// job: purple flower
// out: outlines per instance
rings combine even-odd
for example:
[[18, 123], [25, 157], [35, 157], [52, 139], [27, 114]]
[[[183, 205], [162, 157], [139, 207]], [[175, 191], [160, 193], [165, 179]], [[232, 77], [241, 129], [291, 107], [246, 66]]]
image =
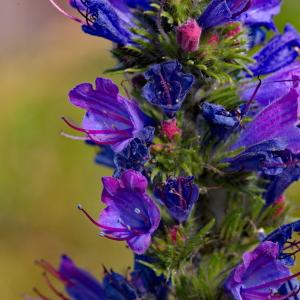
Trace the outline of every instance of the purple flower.
[[260, 45], [264, 43], [266, 41], [267, 35], [266, 29], [264, 27], [260, 26], [252, 25], [254, 26], [249, 26], [248, 31], [248, 47], [251, 49], [258, 45]]
[[280, 252], [278, 244], [270, 241], [264, 241], [256, 248], [253, 251], [247, 252], [243, 255], [243, 262], [238, 265], [231, 273], [225, 284], [226, 289], [231, 292], [232, 296], [237, 300], [264, 300], [268, 299], [271, 300], [282, 299], [282, 300], [295, 295], [295, 289], [291, 294], [287, 294], [284, 296], [279, 296], [278, 291], [281, 287], [284, 284], [295, 277], [300, 274], [291, 275], [290, 271], [283, 261], [279, 258]]
[[279, 140], [269, 140], [250, 147], [236, 157], [227, 160], [230, 164], [230, 169], [237, 171], [252, 171], [259, 172], [260, 175], [268, 181], [267, 185], [265, 187], [266, 191], [263, 195], [267, 205], [274, 203], [284, 192], [291, 184], [300, 179], [300, 155], [292, 153], [290, 150], [286, 149], [286, 145]]
[[95, 89], [88, 83], [81, 84], [74, 88], [69, 94], [71, 103], [87, 111], [82, 124], [82, 128], [76, 126], [65, 120], [72, 128], [86, 134], [86, 139], [100, 145], [110, 145], [115, 152], [120, 152], [129, 144], [132, 139], [139, 136], [146, 126], [150, 124], [150, 119], [142, 113], [135, 101], [126, 99], [119, 94], [118, 88], [111, 80], [97, 77]]
[[[255, 96], [255, 101], [259, 103], [263, 107], [268, 105], [272, 102], [285, 96], [290, 89], [293, 88], [297, 89], [298, 92], [300, 92], [299, 84], [300, 80], [300, 61], [296, 61], [288, 66], [263, 79], [262, 84]], [[242, 87], [241, 92], [241, 98], [245, 101], [249, 101], [251, 98], [256, 88], [256, 83], [250, 83]]]
[[269, 29], [276, 30], [276, 27], [273, 21], [273, 17], [279, 13], [281, 8], [282, 1], [280, 0], [251, 0], [251, 4], [248, 10], [243, 13], [239, 18], [240, 21], [249, 26], [254, 26], [252, 25], [259, 26], [264, 26]]
[[103, 186], [102, 201], [107, 206], [100, 215], [99, 222], [95, 222], [81, 206], [78, 208], [83, 211], [93, 223], [103, 230], [99, 235], [115, 240], [122, 241], [126, 241], [129, 247], [137, 254], [142, 254], [149, 248], [151, 241], [151, 236], [159, 226], [160, 220], [160, 210], [150, 197], [146, 193], [148, 183], [146, 178], [139, 172], [131, 170], [125, 170], [119, 179], [112, 177], [102, 177]]
[[158, 106], [170, 117], [174, 116], [175, 113], [180, 109], [183, 102], [191, 88], [194, 82], [194, 75], [188, 74], [181, 72], [182, 66], [176, 59], [172, 61], [168, 61], [163, 63], [150, 66], [149, 70], [144, 74], [148, 82], [144, 87], [142, 92], [145, 99], [150, 103], [154, 105]]
[[225, 138], [232, 133], [235, 128], [239, 125], [240, 121], [239, 115], [235, 112], [231, 112], [226, 110], [223, 106], [216, 104], [204, 102], [202, 106], [202, 114], [204, 118], [207, 122], [213, 134], [214, 135], [222, 139]]
[[117, 1], [113, 0], [89, 0], [85, 1], [81, 0], [71, 0], [70, 5], [80, 12], [80, 14], [84, 16], [85, 20], [82, 26], [82, 30], [86, 33], [93, 35], [102, 37], [107, 39], [120, 45], [124, 45], [130, 43], [133, 35], [129, 29], [132, 25], [131, 21], [132, 15], [125, 3], [121, 0]]
[[269, 41], [266, 46], [257, 53], [253, 57], [256, 62], [248, 67], [252, 72], [254, 76], [262, 75], [271, 73], [276, 71], [290, 64], [295, 61], [299, 54], [300, 42], [300, 36], [298, 32], [290, 25], [286, 25], [285, 29], [283, 34], [278, 34]]
[[[63, 283], [68, 296], [70, 296], [72, 300], [133, 300], [138, 299], [138, 291], [136, 287], [123, 276], [112, 271], [107, 271], [104, 267], [105, 275], [102, 283], [100, 282], [86, 271], [76, 266], [68, 256], [64, 255], [61, 258], [60, 266], [58, 270], [46, 261], [42, 260], [37, 263], [46, 271], [45, 278], [46, 282], [51, 290], [62, 300], [70, 300], [52, 284], [48, 274], [50, 274]], [[37, 290], [34, 291], [43, 299], [49, 299], [44, 296]]]
[[240, 16], [246, 11], [250, 8], [251, 2], [250, 0], [212, 0], [198, 20], [199, 25], [205, 29], [216, 26], [220, 25], [237, 20], [239, 16]]
[[300, 149], [300, 129], [297, 127], [299, 123], [299, 104], [300, 99], [297, 90], [293, 88], [283, 97], [273, 102], [260, 111], [241, 133], [240, 137], [234, 147], [234, 148], [245, 147], [247, 148], [253, 145], [266, 141], [274, 139], [279, 139], [283, 143], [285, 143], [287, 149], [294, 153], [298, 153]]
[[[147, 10], [151, 9], [150, 2], [150, 0], [125, 0], [126, 3], [129, 7], [136, 8], [149, 9]], [[118, 0], [113, 0], [116, 1], [120, 1]]]
[[195, 203], [199, 198], [199, 190], [198, 186], [194, 182], [194, 177], [191, 176], [189, 177], [168, 178], [165, 183], [158, 184], [155, 188], [154, 194], [159, 200], [162, 204], [166, 206], [168, 210], [172, 217], [180, 222], [186, 221], [188, 218]]
[[[70, 296], [72, 300], [109, 300], [106, 295], [104, 288], [101, 283], [86, 271], [80, 268], [78, 268], [68, 256], [63, 255], [61, 258], [60, 266], [58, 270], [54, 268], [51, 264], [43, 260], [39, 261], [38, 263], [46, 272], [45, 278], [47, 283], [52, 291], [58, 296], [62, 299], [68, 299], [52, 285], [51, 281], [47, 274], [50, 274], [63, 283], [65, 287], [66, 293]], [[41, 295], [36, 289], [37, 294], [43, 298], [41, 299], [49, 299]]]

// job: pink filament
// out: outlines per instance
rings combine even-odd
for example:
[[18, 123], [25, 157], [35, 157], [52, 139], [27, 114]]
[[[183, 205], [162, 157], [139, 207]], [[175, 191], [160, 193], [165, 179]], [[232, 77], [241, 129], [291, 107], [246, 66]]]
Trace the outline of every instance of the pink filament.
[[70, 298], [68, 298], [62, 294], [62, 293], [57, 290], [51, 282], [46, 273], [45, 272], [44, 277], [45, 279], [47, 284], [49, 287], [54, 293], [56, 295], [61, 299], [64, 300], [70, 300]]
[[64, 10], [53, 0], [49, 0], [50, 3], [61, 13], [66, 17], [77, 22], [81, 24], [84, 24], [84, 22], [78, 18], [74, 16], [71, 15]]

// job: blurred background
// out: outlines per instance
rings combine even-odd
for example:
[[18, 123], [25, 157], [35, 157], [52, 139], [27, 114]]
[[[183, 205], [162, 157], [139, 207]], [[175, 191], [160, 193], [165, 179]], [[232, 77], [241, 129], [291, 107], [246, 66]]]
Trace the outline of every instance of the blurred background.
[[[97, 218], [100, 209], [99, 201], [101, 192], [100, 178], [104, 175], [108, 175], [112, 172], [93, 163], [95, 149], [85, 146], [82, 142], [70, 140], [61, 136], [60, 132], [66, 128], [60, 118], [63, 114], [79, 121], [83, 113], [70, 105], [66, 96], [69, 90], [77, 84], [83, 82], [91, 82], [113, 63], [109, 53], [110, 43], [101, 39], [82, 34], [78, 24], [62, 17], [46, 0], [1, 0], [0, 21], [0, 95], [1, 99], [0, 140], [0, 288], [1, 298], [7, 300], [18, 300], [23, 293], [29, 293], [34, 285], [43, 288], [40, 270], [34, 264], [34, 260], [44, 258], [58, 265], [60, 253], [68, 253], [79, 265], [89, 268], [91, 272], [100, 276], [102, 263], [119, 271], [124, 271], [131, 263], [131, 255], [122, 244], [97, 237], [98, 230], [82, 216], [76, 208], [76, 204], [80, 203]], [[282, 14], [276, 19], [280, 29], [287, 22], [293, 23], [300, 31], [300, 11], [299, 0], [285, 0]], [[294, 185], [288, 192], [288, 197], [300, 203], [300, 185]], [[296, 205], [292, 213], [299, 216], [299, 212]], [[118, 83], [121, 78], [114, 78]]]

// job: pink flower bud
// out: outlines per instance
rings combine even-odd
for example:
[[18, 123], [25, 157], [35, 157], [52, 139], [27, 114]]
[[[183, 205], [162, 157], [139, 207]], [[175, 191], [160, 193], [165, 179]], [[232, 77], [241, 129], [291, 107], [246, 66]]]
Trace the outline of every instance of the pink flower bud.
[[219, 42], [219, 40], [220, 40], [218, 35], [216, 34], [212, 34], [207, 43], [212, 46], [216, 46]]
[[273, 219], [274, 219], [279, 216], [283, 213], [286, 207], [285, 203], [286, 199], [287, 198], [283, 195], [282, 195], [274, 202], [273, 207], [276, 207], [276, 209], [274, 213]]
[[194, 19], [190, 19], [183, 24], [177, 28], [176, 36], [177, 40], [177, 42], [183, 51], [188, 52], [193, 52], [198, 50], [199, 46], [202, 29]]
[[228, 24], [228, 26], [232, 26], [233, 28], [227, 32], [226, 36], [229, 37], [234, 37], [238, 35], [241, 31], [240, 23], [236, 22], [232, 22]]
[[175, 136], [180, 136], [181, 134], [181, 129], [177, 127], [177, 123], [176, 119], [172, 119], [172, 120], [163, 121], [161, 125], [162, 127], [162, 132], [166, 135], [169, 140], [173, 140]]

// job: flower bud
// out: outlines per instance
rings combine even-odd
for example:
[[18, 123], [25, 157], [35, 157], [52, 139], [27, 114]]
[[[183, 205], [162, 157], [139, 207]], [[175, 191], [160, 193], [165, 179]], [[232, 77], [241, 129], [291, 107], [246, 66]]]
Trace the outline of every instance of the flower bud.
[[183, 24], [177, 28], [176, 36], [178, 45], [180, 46], [183, 51], [188, 52], [193, 52], [198, 50], [199, 46], [202, 29], [194, 19], [190, 19]]
[[180, 136], [182, 131], [181, 130], [181, 129], [177, 127], [177, 121], [176, 119], [172, 119], [172, 120], [163, 121], [161, 125], [162, 127], [162, 132], [166, 135], [169, 140], [173, 140], [175, 136]]

